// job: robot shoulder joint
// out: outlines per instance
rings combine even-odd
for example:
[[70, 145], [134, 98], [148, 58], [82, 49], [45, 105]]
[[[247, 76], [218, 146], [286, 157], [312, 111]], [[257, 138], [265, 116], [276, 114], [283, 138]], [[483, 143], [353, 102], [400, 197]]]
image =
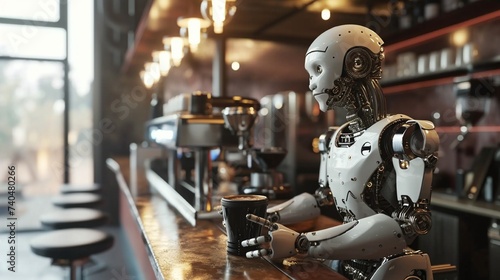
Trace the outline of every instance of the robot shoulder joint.
[[432, 122], [421, 120], [409, 120], [396, 130], [396, 132], [393, 138], [393, 149], [396, 154], [404, 158], [412, 159], [417, 157], [424, 158], [435, 155], [439, 146], [439, 137]]

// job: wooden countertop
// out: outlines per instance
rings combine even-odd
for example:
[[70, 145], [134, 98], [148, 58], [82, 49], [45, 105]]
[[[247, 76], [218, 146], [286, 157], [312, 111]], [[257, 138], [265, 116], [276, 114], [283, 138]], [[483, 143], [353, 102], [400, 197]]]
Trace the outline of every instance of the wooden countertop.
[[[320, 260], [299, 257], [291, 258], [281, 261], [271, 261], [266, 258], [248, 259], [244, 257], [228, 255], [226, 251], [226, 243], [227, 239], [220, 220], [198, 220], [195, 228], [187, 222], [181, 216], [168, 206], [164, 199], [156, 195], [143, 196], [137, 199], [133, 199], [123, 179], [120, 188], [120, 218], [139, 264], [145, 275], [146, 279], [211, 279], [256, 279], [260, 280], [271, 279], [347, 279], [323, 264]], [[324, 228], [339, 224], [335, 220], [322, 216], [316, 220], [301, 224], [295, 225], [297, 230], [305, 227]]]
[[[294, 279], [317, 279], [318, 277], [330, 279], [346, 279], [324, 265], [319, 261], [308, 258], [295, 258], [287, 259], [281, 262], [272, 262], [264, 258], [250, 259], [226, 254], [226, 236], [221, 226], [221, 220], [197, 220], [197, 225], [193, 227], [171, 209], [161, 197], [153, 196], [137, 200], [135, 204], [139, 216], [137, 222], [142, 224], [143, 236], [145, 244], [149, 248], [150, 260], [156, 275], [160, 279]], [[323, 217], [317, 221], [324, 221], [331, 223], [328, 218]]]

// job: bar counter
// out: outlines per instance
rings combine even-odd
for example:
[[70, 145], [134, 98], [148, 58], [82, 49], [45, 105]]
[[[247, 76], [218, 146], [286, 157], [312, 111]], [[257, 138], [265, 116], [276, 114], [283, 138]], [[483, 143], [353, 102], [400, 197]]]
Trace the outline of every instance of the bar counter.
[[[154, 194], [133, 198], [124, 180], [119, 179], [120, 191], [120, 218], [138, 263], [146, 279], [173, 279], [177, 280], [188, 279], [260, 279], [347, 279], [325, 265], [320, 260], [299, 257], [286, 259], [282, 261], [272, 261], [266, 258], [248, 259], [244, 257], [230, 255], [226, 254], [226, 243], [227, 239], [220, 219], [206, 220], [198, 220], [196, 226], [192, 226], [173, 209], [169, 207], [164, 199]], [[321, 216], [316, 220], [294, 226], [296, 230], [306, 227], [318, 229], [332, 226], [339, 223], [327, 217]]]

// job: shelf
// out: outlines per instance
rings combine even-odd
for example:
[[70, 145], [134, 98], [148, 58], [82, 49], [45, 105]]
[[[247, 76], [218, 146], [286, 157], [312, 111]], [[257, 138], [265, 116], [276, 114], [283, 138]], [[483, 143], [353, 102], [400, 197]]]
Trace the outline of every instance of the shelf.
[[469, 75], [473, 78], [482, 78], [500, 75], [500, 59], [496, 59], [491, 61], [478, 62], [467, 66], [438, 71], [426, 74], [416, 75], [410, 77], [389, 79], [390, 80], [382, 80], [381, 85], [384, 89], [384, 94], [391, 94], [402, 93], [417, 89], [442, 85], [451, 84], [457, 76], [462, 76]]
[[500, 2], [496, 1], [488, 1], [484, 0], [471, 3], [463, 7], [447, 13], [441, 14], [440, 16], [417, 25], [404, 31], [386, 35], [384, 37], [386, 53], [390, 53], [395, 52], [401, 49], [414, 46], [462, 28], [464, 28], [494, 19], [500, 18]]
[[[500, 126], [474, 126], [470, 128], [468, 132], [471, 133], [490, 133], [494, 132], [499, 133], [500, 131]], [[461, 127], [459, 126], [439, 126], [435, 128], [438, 133], [448, 133], [452, 134], [461, 133]]]
[[[400, 52], [404, 52], [408, 49], [416, 49], [420, 47], [425, 47], [423, 44], [430, 44], [440, 37], [450, 34], [457, 30], [469, 27], [490, 21], [494, 21], [500, 19], [500, 2], [483, 0], [468, 4], [462, 8], [446, 13], [442, 14], [438, 17], [424, 22], [401, 32], [385, 35], [385, 52], [388, 60], [389, 56], [394, 57]], [[472, 78], [479, 78], [490, 77], [496, 75], [500, 75], [500, 57], [495, 57], [490, 60], [478, 62], [471, 64], [439, 71], [399, 78], [383, 79], [381, 81], [385, 94], [396, 94], [424, 88], [453, 84], [455, 77], [468, 75]]]
[[432, 193], [432, 205], [455, 211], [477, 215], [491, 218], [500, 219], [500, 205], [498, 204], [481, 201], [474, 201], [461, 198], [458, 198], [455, 196], [437, 192]]
[[457, 68], [452, 68], [445, 70], [437, 71], [424, 74], [419, 74], [407, 77], [401, 78], [394, 78], [386, 80], [381, 81], [381, 85], [385, 87], [389, 87], [406, 84], [413, 83], [430, 80], [434, 80], [441, 79], [449, 77], [453, 77], [461, 75], [465, 75], [469, 73], [469, 67], [459, 67]]

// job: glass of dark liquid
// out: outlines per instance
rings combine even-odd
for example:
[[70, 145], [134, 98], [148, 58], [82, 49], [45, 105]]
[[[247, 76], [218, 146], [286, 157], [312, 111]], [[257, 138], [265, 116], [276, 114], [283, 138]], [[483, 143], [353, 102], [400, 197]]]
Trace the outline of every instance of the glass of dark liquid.
[[260, 217], [266, 217], [266, 215], [268, 200], [266, 196], [258, 195], [231, 195], [229, 196], [224, 196], [221, 201], [223, 220], [227, 235], [227, 253], [232, 255], [243, 256], [248, 252], [259, 249], [259, 245], [248, 247], [243, 247], [240, 243], [244, 240], [258, 237], [261, 233], [262, 226], [258, 224], [251, 222], [246, 219], [246, 214], [253, 214]]

